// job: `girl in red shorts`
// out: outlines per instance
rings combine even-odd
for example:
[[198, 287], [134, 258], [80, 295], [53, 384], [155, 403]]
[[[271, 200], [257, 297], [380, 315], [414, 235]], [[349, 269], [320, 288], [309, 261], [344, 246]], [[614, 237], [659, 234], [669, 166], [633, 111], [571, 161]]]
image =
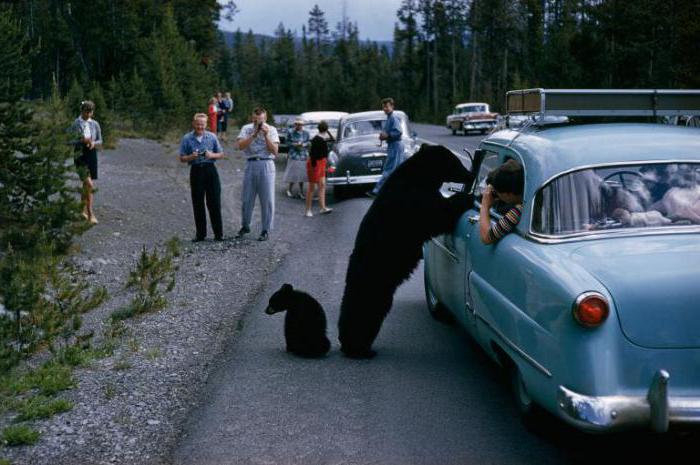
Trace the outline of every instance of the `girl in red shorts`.
[[306, 197], [306, 208], [305, 217], [313, 217], [311, 209], [313, 200], [314, 189], [318, 184], [320, 211], [321, 214], [326, 214], [331, 212], [332, 208], [327, 207], [325, 199], [326, 181], [326, 169], [327, 159], [329, 151], [327, 142], [333, 140], [332, 136], [328, 131], [328, 126], [325, 121], [321, 121], [318, 126], [319, 133], [311, 140], [310, 152], [306, 167], [307, 167], [308, 185]]

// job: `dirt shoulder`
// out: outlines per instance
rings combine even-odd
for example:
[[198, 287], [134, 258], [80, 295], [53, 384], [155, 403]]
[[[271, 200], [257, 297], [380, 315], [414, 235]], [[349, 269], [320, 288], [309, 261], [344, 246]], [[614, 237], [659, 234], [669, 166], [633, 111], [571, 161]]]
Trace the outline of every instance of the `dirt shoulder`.
[[217, 162], [222, 184], [222, 207], [226, 241], [193, 244], [194, 226], [189, 187], [189, 168], [177, 160], [178, 147], [140, 139], [123, 139], [115, 150], [106, 150], [100, 154], [96, 215], [101, 222], [77, 240], [79, 252], [72, 258], [94, 284], [106, 286], [111, 297], [102, 307], [84, 316], [85, 327], [101, 334], [111, 313], [126, 304], [131, 296], [123, 286], [143, 247], [150, 250], [174, 236], [181, 238], [182, 254], [177, 259], [176, 286], [168, 296], [169, 306], [164, 310], [125, 321], [128, 330], [112, 356], [94, 361], [88, 367], [75, 370], [77, 387], [60, 395], [74, 403], [72, 411], [32, 424], [42, 435], [36, 445], [3, 449], [0, 454], [16, 464], [44, 464], [161, 463], [176, 439], [181, 425], [207, 379], [210, 366], [227, 345], [233, 342], [248, 310], [247, 305], [288, 252], [293, 243], [285, 239], [291, 221], [301, 221], [302, 201], [284, 198], [281, 180], [284, 162], [278, 161], [276, 228], [268, 242], [256, 242], [260, 223], [257, 205], [250, 237], [241, 241], [231, 239], [240, 225], [240, 194], [245, 161], [225, 143], [228, 159]]

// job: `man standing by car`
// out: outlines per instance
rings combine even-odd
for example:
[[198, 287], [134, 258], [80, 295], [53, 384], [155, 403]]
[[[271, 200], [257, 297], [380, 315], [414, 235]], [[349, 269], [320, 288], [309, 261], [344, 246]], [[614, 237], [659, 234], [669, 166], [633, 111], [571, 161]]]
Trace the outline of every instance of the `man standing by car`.
[[369, 195], [373, 197], [377, 195], [383, 184], [389, 176], [404, 160], [404, 148], [402, 140], [402, 134], [401, 121], [394, 113], [394, 102], [393, 98], [384, 98], [382, 101], [382, 108], [387, 117], [382, 131], [379, 135], [380, 145], [383, 141], [387, 141], [387, 156], [383, 168], [382, 175]]
[[251, 123], [242, 127], [238, 137], [238, 148], [243, 151], [246, 158], [246, 166], [244, 175], [242, 195], [242, 226], [235, 237], [239, 239], [249, 232], [256, 197], [260, 197], [262, 224], [262, 229], [258, 240], [266, 241], [273, 226], [274, 210], [275, 158], [278, 153], [279, 137], [276, 128], [266, 124], [266, 111], [263, 107], [254, 108], [251, 118]]
[[180, 161], [190, 165], [190, 183], [196, 230], [196, 235], [192, 242], [204, 241], [206, 234], [206, 223], [205, 200], [215, 238], [218, 242], [223, 239], [221, 211], [221, 187], [218, 172], [215, 166], [215, 160], [223, 158], [223, 151], [215, 134], [206, 130], [208, 116], [203, 113], [196, 113], [193, 118], [193, 131], [187, 134], [182, 138], [180, 150]]

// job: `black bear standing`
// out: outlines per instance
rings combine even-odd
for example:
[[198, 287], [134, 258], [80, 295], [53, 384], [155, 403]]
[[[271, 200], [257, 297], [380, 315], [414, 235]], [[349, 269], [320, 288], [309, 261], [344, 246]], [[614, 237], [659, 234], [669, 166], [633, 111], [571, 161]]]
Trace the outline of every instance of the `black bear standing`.
[[445, 198], [438, 192], [444, 182], [458, 182], [470, 186], [473, 179], [472, 173], [465, 168], [457, 156], [445, 147], [439, 146], [423, 145], [418, 152], [402, 164], [389, 177], [361, 222], [348, 266], [338, 325], [341, 350], [346, 356], [354, 358], [372, 358], [376, 353], [371, 348], [383, 321], [391, 308], [394, 294], [398, 286], [408, 278], [422, 257], [422, 244], [430, 238], [453, 230], [457, 221], [470, 205], [471, 194], [464, 192]]
[[323, 356], [330, 350], [330, 342], [326, 335], [326, 318], [325, 313], [320, 303], [308, 294], [295, 289], [289, 284], [285, 284], [271, 296], [266, 312], [271, 315], [279, 312], [286, 311], [284, 332], [287, 346], [287, 351], [300, 356], [314, 358]]

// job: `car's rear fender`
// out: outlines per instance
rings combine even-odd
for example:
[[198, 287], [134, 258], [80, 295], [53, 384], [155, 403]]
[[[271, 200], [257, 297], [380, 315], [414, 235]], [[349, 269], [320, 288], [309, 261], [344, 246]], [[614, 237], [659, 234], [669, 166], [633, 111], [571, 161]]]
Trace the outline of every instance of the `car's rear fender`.
[[488, 255], [481, 258], [468, 279], [476, 328], [476, 336], [480, 344], [495, 357], [492, 344], [497, 344], [518, 366], [533, 397], [537, 402], [554, 411], [555, 407], [556, 391], [559, 385], [575, 385], [577, 392], [595, 392], [608, 391], [620, 381], [616, 379], [618, 356], [617, 347], [609, 347], [608, 343], [622, 338], [616, 314], [612, 308], [606, 323], [596, 329], [582, 328], [572, 317], [572, 306], [576, 297], [586, 291], [599, 291], [613, 303], [604, 287], [586, 271], [568, 259], [566, 247], [534, 245], [515, 235], [503, 239]]

